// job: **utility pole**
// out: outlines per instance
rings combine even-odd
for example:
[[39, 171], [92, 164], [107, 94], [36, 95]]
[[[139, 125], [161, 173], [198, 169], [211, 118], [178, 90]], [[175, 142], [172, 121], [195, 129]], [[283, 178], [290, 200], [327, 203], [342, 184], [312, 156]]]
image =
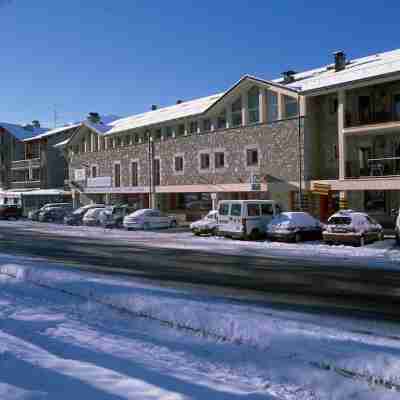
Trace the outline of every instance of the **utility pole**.
[[303, 200], [302, 179], [302, 151], [301, 130], [301, 124], [300, 103], [300, 96], [298, 96], [298, 105], [297, 103], [298, 111], [298, 145], [299, 167], [299, 189], [298, 193], [299, 199], [299, 208], [301, 212], [303, 209]]

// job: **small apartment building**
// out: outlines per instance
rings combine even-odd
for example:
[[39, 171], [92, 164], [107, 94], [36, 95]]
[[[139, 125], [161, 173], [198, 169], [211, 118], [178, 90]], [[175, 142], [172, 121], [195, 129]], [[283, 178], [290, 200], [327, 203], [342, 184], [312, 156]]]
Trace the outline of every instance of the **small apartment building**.
[[296, 90], [288, 88], [281, 84], [246, 76], [226, 92], [212, 96], [183, 102], [179, 101], [173, 106], [152, 110], [148, 112], [107, 123], [86, 121], [65, 146], [70, 168], [71, 189], [78, 204], [92, 201], [112, 203], [130, 203], [139, 207], [156, 206], [166, 211], [184, 213], [189, 220], [208, 210], [217, 199], [275, 198], [286, 208], [290, 208], [294, 192], [298, 191], [300, 173], [305, 184], [307, 169], [302, 156], [304, 121], [299, 116], [299, 106], [303, 103]]
[[67, 164], [62, 152], [56, 148], [57, 144], [69, 138], [79, 125], [75, 125], [49, 130], [41, 128], [36, 121], [34, 124], [24, 127], [11, 124], [0, 123], [2, 143], [1, 150], [1, 194], [2, 204], [8, 200], [13, 201], [18, 198], [19, 203], [24, 207], [24, 214], [31, 209], [37, 208], [47, 202], [63, 201], [71, 195], [64, 190], [66, 175], [68, 171]]

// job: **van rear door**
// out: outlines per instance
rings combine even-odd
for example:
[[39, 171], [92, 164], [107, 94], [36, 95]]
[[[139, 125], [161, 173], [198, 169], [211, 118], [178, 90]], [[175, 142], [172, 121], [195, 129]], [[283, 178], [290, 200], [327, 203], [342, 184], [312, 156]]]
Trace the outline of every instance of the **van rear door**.
[[242, 230], [242, 203], [233, 203], [231, 204], [230, 213], [229, 230], [235, 232], [241, 232]]
[[221, 225], [222, 230], [225, 230], [226, 226], [229, 224], [230, 220], [230, 204], [228, 203], [221, 203], [219, 204], [218, 213], [218, 224]]

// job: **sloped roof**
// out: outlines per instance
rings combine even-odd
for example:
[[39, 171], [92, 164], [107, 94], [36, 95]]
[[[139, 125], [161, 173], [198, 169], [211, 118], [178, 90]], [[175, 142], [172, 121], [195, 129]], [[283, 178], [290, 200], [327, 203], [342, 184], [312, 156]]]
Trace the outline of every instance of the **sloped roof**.
[[24, 141], [28, 141], [40, 139], [48, 137], [73, 128], [77, 128], [79, 127], [81, 123], [77, 123], [75, 124], [67, 125], [62, 127], [54, 128], [56, 129], [47, 130], [46, 132], [33, 136], [24, 139]]
[[33, 135], [37, 135], [42, 134], [48, 131], [48, 129], [46, 128], [27, 128], [21, 125], [8, 123], [0, 122], [0, 127], [2, 127], [8, 131], [10, 133], [16, 138], [21, 141], [33, 136]]
[[[311, 91], [315, 91], [335, 86], [343, 85], [359, 81], [378, 77], [400, 72], [400, 49], [376, 54], [356, 59], [350, 60], [344, 70], [336, 72], [333, 63], [320, 68], [298, 73], [294, 75], [294, 82], [286, 85], [287, 87], [296, 89], [306, 93]], [[283, 77], [274, 81], [283, 85]]]
[[222, 93], [184, 102], [174, 105], [158, 109], [120, 119], [113, 121], [108, 124], [93, 124], [85, 120], [85, 125], [93, 129], [100, 134], [111, 134], [137, 128], [144, 127], [156, 124], [203, 113], [208, 107], [219, 99], [224, 94]]

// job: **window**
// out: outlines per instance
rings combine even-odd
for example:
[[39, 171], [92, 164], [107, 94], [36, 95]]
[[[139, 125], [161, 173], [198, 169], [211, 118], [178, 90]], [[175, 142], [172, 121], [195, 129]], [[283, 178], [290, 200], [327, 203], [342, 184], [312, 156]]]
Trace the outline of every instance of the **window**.
[[218, 129], [225, 129], [226, 127], [226, 111], [224, 110], [218, 117], [217, 121], [217, 125]]
[[256, 149], [247, 149], [246, 153], [247, 165], [248, 166], [257, 166], [258, 164], [258, 150]]
[[39, 181], [40, 179], [40, 168], [33, 168], [32, 171], [32, 180], [35, 181]]
[[241, 126], [242, 124], [242, 101], [241, 96], [239, 99], [235, 101], [232, 105], [232, 117], [231, 115], [232, 121], [232, 126], [234, 127]]
[[134, 135], [133, 136], [133, 140], [135, 144], [139, 143], [139, 136], [140, 135], [136, 134]]
[[264, 216], [269, 216], [273, 215], [273, 208], [272, 204], [261, 204], [261, 215]]
[[258, 123], [259, 121], [259, 91], [258, 87], [253, 87], [248, 93], [248, 107], [249, 123], [251, 124]]
[[220, 203], [219, 210], [219, 215], [223, 215], [224, 216], [229, 215], [229, 204], [223, 203], [221, 205]]
[[176, 156], [174, 162], [175, 171], [178, 172], [182, 172], [183, 170], [183, 157], [181, 156]]
[[260, 216], [260, 209], [259, 204], [247, 204], [247, 213], [249, 217], [258, 216]]
[[121, 168], [120, 164], [114, 164], [114, 181], [115, 187], [120, 187], [121, 185]]
[[96, 178], [97, 176], [97, 166], [92, 166], [91, 171], [91, 176], [92, 178]]
[[205, 170], [211, 169], [210, 168], [210, 155], [206, 153], [202, 153], [201, 155], [200, 153], [200, 169]]
[[297, 99], [289, 96], [283, 96], [284, 100], [284, 112], [285, 118], [292, 118], [297, 116], [298, 114], [298, 103]]
[[159, 159], [155, 159], [153, 165], [153, 182], [154, 186], [159, 186], [160, 184], [160, 161]]
[[155, 132], [154, 136], [155, 140], [160, 141], [162, 137], [162, 130], [160, 129], [156, 129]]
[[131, 165], [131, 186], [138, 186], [138, 163], [136, 162], [132, 162]]
[[177, 135], [175, 136], [184, 136], [185, 132], [185, 126], [184, 124], [180, 124], [179, 126], [178, 124], [177, 131]]
[[223, 168], [225, 164], [225, 160], [224, 153], [222, 152], [216, 152], [215, 155], [215, 168]]
[[98, 144], [99, 144], [98, 141], [99, 140], [98, 136], [94, 135], [93, 138], [93, 150], [94, 152], [98, 152], [99, 151]]
[[121, 137], [117, 137], [115, 140], [115, 144], [116, 142], [115, 146], [117, 147], [121, 147], [122, 143], [122, 141]]
[[172, 138], [173, 134], [172, 127], [168, 127], [170, 126], [166, 127], [166, 137], [167, 139]]
[[192, 121], [191, 123], [190, 121], [189, 128], [189, 132], [190, 134], [194, 134], [197, 133], [198, 129], [198, 122], [196, 121]]
[[338, 109], [338, 101], [337, 97], [330, 97], [329, 100], [329, 110], [330, 114], [336, 114]]
[[12, 170], [12, 181], [17, 182], [25, 182], [29, 181], [29, 170], [27, 169], [20, 169], [16, 170]]
[[232, 204], [231, 207], [231, 216], [241, 216], [242, 209], [242, 205], [240, 204]]
[[393, 97], [393, 107], [394, 119], [397, 120], [395, 121], [400, 120], [400, 94], [395, 94]]
[[105, 139], [106, 138], [102, 137], [100, 139], [100, 150], [103, 151], [105, 150]]
[[203, 122], [203, 131], [206, 132], [212, 131], [211, 130], [211, 120], [209, 119], [204, 119]]
[[125, 146], [129, 146], [131, 143], [131, 137], [130, 135], [126, 135], [124, 139], [124, 144]]
[[277, 93], [268, 90], [267, 93], [267, 120], [268, 122], [272, 122], [278, 120], [278, 97]]

